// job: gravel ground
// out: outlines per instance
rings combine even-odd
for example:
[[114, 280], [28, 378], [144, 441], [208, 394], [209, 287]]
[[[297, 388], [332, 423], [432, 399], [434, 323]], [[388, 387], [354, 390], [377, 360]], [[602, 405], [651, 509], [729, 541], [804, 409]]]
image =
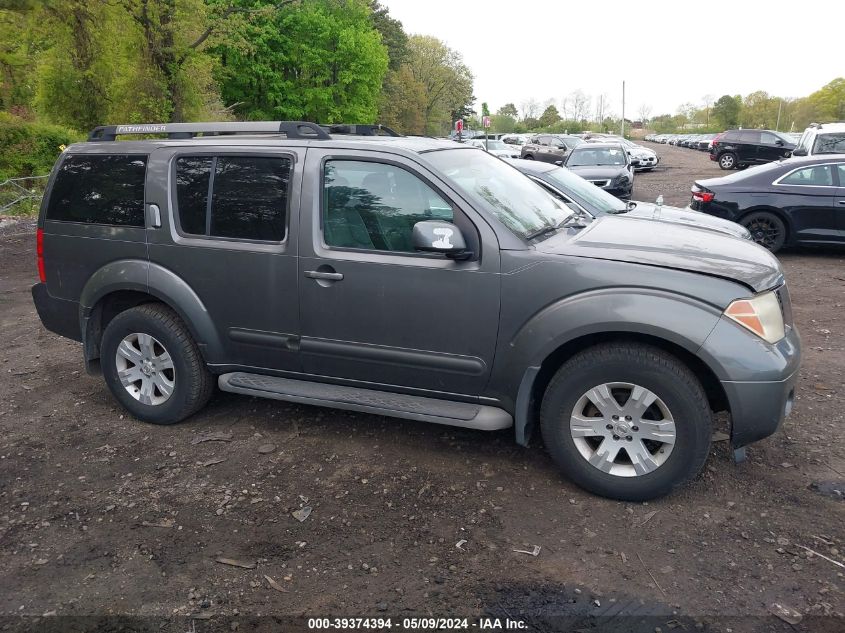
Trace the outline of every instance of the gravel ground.
[[[484, 433], [217, 393], [206, 410], [175, 427], [152, 427], [129, 418], [111, 398], [101, 379], [84, 374], [79, 346], [42, 329], [28, 293], [36, 275], [31, 221], [0, 229], [0, 324], [4, 341], [0, 361], [0, 627], [117, 630], [115, 616], [135, 616], [126, 630], [185, 631], [300, 630], [306, 623], [281, 620], [282, 616], [391, 616], [395, 625], [408, 616], [510, 617], [528, 622], [532, 630], [707, 631], [843, 631], [845, 540], [845, 510], [840, 491], [845, 489], [845, 386], [845, 281], [842, 252], [802, 251], [783, 255], [805, 351], [795, 411], [778, 434], [749, 448], [747, 462], [735, 466], [725, 441], [715, 441], [707, 467], [696, 481], [669, 498], [645, 504], [624, 504], [590, 496], [559, 476], [539, 442], [526, 449], [514, 445], [510, 432]], [[662, 161], [654, 173], [637, 175], [637, 197], [651, 201], [661, 192], [668, 204], [685, 205], [692, 180], [719, 172], [703, 153], [657, 145]], [[798, 611], [803, 619], [794, 626], [770, 614], [776, 602]]]

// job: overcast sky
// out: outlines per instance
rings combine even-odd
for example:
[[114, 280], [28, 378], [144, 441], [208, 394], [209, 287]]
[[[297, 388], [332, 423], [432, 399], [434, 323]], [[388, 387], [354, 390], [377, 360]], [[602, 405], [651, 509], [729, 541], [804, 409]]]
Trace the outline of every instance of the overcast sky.
[[637, 119], [641, 103], [651, 107], [651, 115], [676, 112], [679, 105], [686, 103], [702, 104], [706, 94], [715, 99], [724, 94], [746, 94], [760, 89], [782, 97], [803, 97], [839, 76], [845, 76], [841, 31], [823, 26], [845, 22], [845, 0], [802, 0], [791, 9], [789, 3], [757, 0], [608, 0], [600, 1], [526, 0], [380, 0], [409, 32], [436, 36], [461, 53], [474, 74], [475, 110], [486, 100], [493, 112], [508, 101], [519, 105], [531, 97], [541, 102], [554, 98], [558, 107], [563, 96], [578, 89], [594, 97], [604, 92], [610, 99], [610, 113], [621, 115], [621, 84], [626, 80], [626, 117]]

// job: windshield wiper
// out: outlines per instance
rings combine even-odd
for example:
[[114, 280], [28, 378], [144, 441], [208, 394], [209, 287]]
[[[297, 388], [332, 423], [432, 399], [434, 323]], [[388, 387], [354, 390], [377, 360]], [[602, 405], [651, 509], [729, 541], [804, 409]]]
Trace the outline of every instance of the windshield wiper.
[[530, 233], [526, 234], [525, 239], [530, 240], [540, 237], [549, 233], [556, 232], [560, 225], [544, 225], [544, 226]]

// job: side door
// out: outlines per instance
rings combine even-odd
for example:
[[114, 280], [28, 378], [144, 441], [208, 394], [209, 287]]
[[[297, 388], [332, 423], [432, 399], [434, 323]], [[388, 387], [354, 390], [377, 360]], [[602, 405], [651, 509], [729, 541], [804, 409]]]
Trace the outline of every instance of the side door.
[[839, 230], [841, 239], [845, 242], [845, 162], [836, 164], [835, 176], [838, 185], [835, 196], [834, 205], [834, 212], [836, 216], [837, 226]]
[[738, 143], [738, 159], [740, 164], [754, 164], [760, 161], [760, 157], [758, 154], [760, 143], [760, 132], [755, 130], [741, 130]]
[[[219, 148], [185, 147], [158, 150], [155, 155], [155, 172], [148, 183], [148, 201], [161, 209], [161, 227], [148, 231], [151, 266], [163, 276], [174, 275], [185, 283], [202, 303], [214, 325], [221, 347], [220, 357], [208, 359], [211, 364], [229, 367], [251, 367], [298, 371], [300, 367], [297, 350], [299, 330], [297, 234], [303, 151], [297, 148], [235, 147]], [[160, 184], [170, 182], [170, 189]]]
[[761, 141], [758, 147], [758, 156], [759, 162], [770, 162], [786, 158], [789, 154], [789, 150], [785, 148], [785, 141], [776, 135], [766, 131], [760, 131]]
[[[498, 329], [499, 301], [499, 247], [494, 233], [486, 223], [460, 200], [439, 177], [411, 159], [387, 153], [309, 148], [305, 172], [299, 270], [302, 335], [300, 347], [304, 372], [330, 380], [367, 386], [410, 389], [420, 393], [439, 392], [473, 397], [483, 392], [492, 364]], [[474, 255], [466, 262], [413, 251], [411, 236], [414, 223], [427, 219], [450, 220], [459, 227]]]
[[835, 242], [842, 240], [841, 230], [838, 224], [835, 200], [837, 194], [835, 165], [830, 164], [822, 164], [795, 169], [775, 181], [774, 188], [779, 194], [776, 201], [777, 206], [790, 216], [792, 224], [791, 228], [798, 241]]

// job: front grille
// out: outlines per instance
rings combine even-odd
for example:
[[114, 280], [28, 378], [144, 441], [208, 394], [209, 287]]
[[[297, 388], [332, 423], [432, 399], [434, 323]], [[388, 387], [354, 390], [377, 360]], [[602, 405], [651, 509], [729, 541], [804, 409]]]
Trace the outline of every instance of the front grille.
[[599, 187], [605, 188], [605, 187], [609, 186], [610, 182], [609, 178], [608, 180], [590, 180], [590, 182]]
[[785, 325], [792, 327], [793, 325], [793, 318], [790, 295], [786, 284], [785, 283], [774, 291], [779, 302]]

